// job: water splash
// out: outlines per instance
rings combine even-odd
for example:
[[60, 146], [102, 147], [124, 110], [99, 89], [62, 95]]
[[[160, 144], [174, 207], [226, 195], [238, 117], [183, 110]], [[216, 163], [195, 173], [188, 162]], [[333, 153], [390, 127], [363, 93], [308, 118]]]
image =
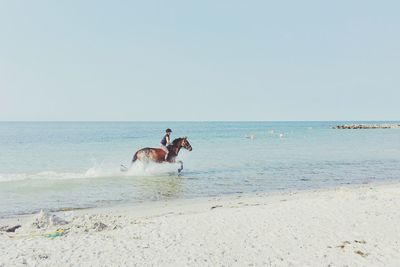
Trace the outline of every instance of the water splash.
[[57, 180], [80, 179], [100, 178], [111, 177], [126, 177], [149, 176], [162, 176], [166, 175], [177, 174], [177, 169], [179, 168], [179, 164], [175, 164], [165, 163], [161, 164], [153, 163], [143, 163], [138, 161], [129, 167], [128, 171], [122, 172], [119, 167], [115, 167], [111, 168], [103, 165], [95, 165], [82, 172], [60, 172], [49, 170], [36, 173], [0, 173], [0, 182], [5, 182], [29, 180]]

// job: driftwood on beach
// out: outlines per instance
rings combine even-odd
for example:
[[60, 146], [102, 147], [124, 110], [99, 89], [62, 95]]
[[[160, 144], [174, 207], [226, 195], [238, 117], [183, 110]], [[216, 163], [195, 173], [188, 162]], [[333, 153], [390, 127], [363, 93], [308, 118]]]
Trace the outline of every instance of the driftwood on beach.
[[387, 129], [396, 128], [400, 128], [400, 124], [348, 124], [344, 125], [338, 125], [331, 128], [335, 129]]

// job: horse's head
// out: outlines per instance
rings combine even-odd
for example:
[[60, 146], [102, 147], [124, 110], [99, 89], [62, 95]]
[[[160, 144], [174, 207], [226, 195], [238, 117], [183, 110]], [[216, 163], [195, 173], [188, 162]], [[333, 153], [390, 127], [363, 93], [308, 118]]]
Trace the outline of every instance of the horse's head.
[[192, 151], [192, 147], [187, 139], [187, 137], [183, 137], [182, 146], [184, 148], [188, 150], [188, 151]]
[[182, 138], [178, 138], [173, 141], [173, 145], [175, 144], [181, 148], [184, 148], [188, 150], [188, 151], [192, 151], [192, 147], [187, 139], [187, 137], [180, 137]]

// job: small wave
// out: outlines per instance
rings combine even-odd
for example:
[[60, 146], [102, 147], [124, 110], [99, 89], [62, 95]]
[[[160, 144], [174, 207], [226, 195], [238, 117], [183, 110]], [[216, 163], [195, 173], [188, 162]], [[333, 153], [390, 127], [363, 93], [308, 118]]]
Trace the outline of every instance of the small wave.
[[128, 171], [122, 172], [119, 167], [113, 168], [108, 168], [100, 166], [94, 166], [82, 172], [68, 172], [44, 171], [36, 173], [0, 173], [0, 182], [4, 182], [28, 180], [58, 180], [81, 179], [95, 178], [116, 177], [124, 177], [147, 176], [155, 176], [168, 175], [172, 173], [177, 173], [178, 164], [160, 164], [152, 163], [144, 164], [140, 162], [137, 162], [131, 166]]
[[34, 173], [4, 173], [0, 174], [0, 182], [18, 181], [25, 180], [42, 180], [55, 179], [53, 180], [60, 179], [72, 179], [85, 178], [85, 173], [64, 172], [46, 171], [42, 171], [44, 172]]

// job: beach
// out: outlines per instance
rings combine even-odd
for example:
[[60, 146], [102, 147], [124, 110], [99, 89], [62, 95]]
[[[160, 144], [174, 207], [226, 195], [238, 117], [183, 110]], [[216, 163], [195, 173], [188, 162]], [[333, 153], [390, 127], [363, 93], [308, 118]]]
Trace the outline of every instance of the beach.
[[[62, 218], [67, 212], [70, 217], [68, 222], [57, 221], [46, 213], [2, 219], [0, 225], [4, 231], [5, 226], [23, 225], [13, 233], [0, 232], [0, 266], [197, 266], [399, 266], [400, 260], [400, 183], [372, 183], [359, 186], [338, 187], [326, 189], [247, 194], [239, 194], [227, 196], [153, 202], [140, 204], [60, 212], [55, 214]], [[64, 229], [63, 234], [49, 236], [55, 229]]]

